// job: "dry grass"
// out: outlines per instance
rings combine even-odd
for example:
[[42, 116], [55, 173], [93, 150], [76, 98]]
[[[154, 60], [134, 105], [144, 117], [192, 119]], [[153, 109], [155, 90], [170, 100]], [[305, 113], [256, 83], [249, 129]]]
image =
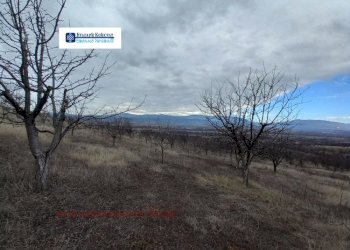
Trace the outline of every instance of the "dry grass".
[[17, 139], [25, 139], [26, 137], [26, 132], [24, 126], [15, 126], [7, 124], [1, 124], [0, 135], [1, 136], [8, 136], [10, 135], [16, 138]]
[[[33, 193], [32, 186], [34, 171], [32, 158], [28, 151], [24, 129], [0, 125], [0, 173], [1, 197], [0, 212], [1, 223], [0, 244], [1, 248], [18, 249], [35, 248], [60, 249], [74, 248], [163, 249], [204, 249], [208, 248], [231, 249], [350, 249], [350, 232], [343, 223], [350, 226], [350, 186], [348, 173], [334, 173], [321, 169], [302, 169], [285, 164], [274, 174], [269, 163], [262, 161], [254, 162], [249, 189], [244, 187], [239, 171], [231, 168], [228, 156], [222, 155], [196, 153], [192, 148], [189, 152], [181, 148], [167, 149], [165, 153], [165, 164], [160, 164], [160, 152], [154, 144], [145, 142], [136, 137], [123, 139], [116, 147], [111, 147], [111, 139], [86, 130], [77, 131], [74, 136], [67, 137], [52, 159], [50, 173], [50, 191], [42, 193]], [[174, 219], [146, 218], [57, 218], [55, 212], [61, 210], [149, 210], [147, 209], [174, 210], [177, 214]]]
[[140, 157], [132, 153], [131, 151], [123, 149], [111, 148], [102, 147], [97, 145], [82, 145], [78, 144], [74, 147], [74, 151], [70, 155], [75, 159], [82, 160], [86, 162], [88, 166], [99, 167], [114, 166], [120, 168], [125, 168], [128, 164], [128, 162], [133, 161], [140, 161]]

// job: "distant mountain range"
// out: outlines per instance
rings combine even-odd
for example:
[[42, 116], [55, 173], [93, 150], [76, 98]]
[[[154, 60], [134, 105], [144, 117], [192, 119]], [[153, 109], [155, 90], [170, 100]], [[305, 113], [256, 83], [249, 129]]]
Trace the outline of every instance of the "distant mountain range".
[[293, 130], [296, 131], [314, 132], [323, 133], [345, 132], [350, 133], [350, 124], [344, 123], [334, 122], [322, 120], [293, 120], [292, 123]]
[[174, 126], [191, 129], [192, 128], [203, 128], [210, 127], [210, 125], [207, 120], [205, 116], [199, 115], [177, 116], [172, 115], [154, 114], [136, 115], [127, 113], [122, 115], [124, 117], [129, 119], [133, 122], [137, 124], [134, 125], [150, 125], [160, 123], [168, 123]]
[[[199, 128], [210, 128], [210, 125], [207, 120], [205, 116], [199, 115], [180, 116], [156, 114], [152, 114], [138, 115], [126, 113], [122, 116], [129, 119], [136, 125], [148, 125], [160, 123], [169, 123], [175, 126], [188, 129]], [[320, 120], [295, 120], [291, 122], [293, 131], [300, 132], [330, 133], [338, 133], [343, 132], [350, 133], [350, 124], [335, 122]]]

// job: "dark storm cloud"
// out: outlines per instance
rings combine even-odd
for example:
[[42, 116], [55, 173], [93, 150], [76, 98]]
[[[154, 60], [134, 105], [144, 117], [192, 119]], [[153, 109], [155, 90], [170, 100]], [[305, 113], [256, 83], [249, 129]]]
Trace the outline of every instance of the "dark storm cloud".
[[[311, 0], [299, 1], [236, 1], [228, 0], [206, 1], [199, 0], [119, 1], [106, 0], [102, 1], [80, 0], [68, 3], [64, 16], [64, 25], [79, 26], [122, 26], [122, 49], [113, 51], [112, 56], [117, 62], [111, 75], [100, 83], [102, 87], [98, 104], [114, 105], [122, 101], [126, 101], [132, 98], [141, 99], [147, 94], [147, 100], [141, 112], [171, 112], [184, 113], [197, 111], [195, 104], [199, 101], [201, 93], [214, 81], [230, 78], [235, 79], [238, 73], [243, 73], [250, 68], [261, 68], [264, 63], [267, 67], [278, 66], [286, 75], [289, 80], [296, 74], [303, 84], [314, 80], [326, 78], [350, 71], [350, 26], [350, 1], [317, 1]], [[102, 58], [95, 61], [94, 66], [103, 60]]]

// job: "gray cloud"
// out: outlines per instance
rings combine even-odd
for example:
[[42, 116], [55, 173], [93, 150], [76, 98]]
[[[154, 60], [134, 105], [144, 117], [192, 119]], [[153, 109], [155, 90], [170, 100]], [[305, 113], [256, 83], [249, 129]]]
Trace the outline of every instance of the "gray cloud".
[[[219, 0], [213, 1], [191, 0], [118, 1], [106, 0], [102, 1], [79, 0], [69, 2], [65, 10], [63, 26], [106, 26], [122, 26], [122, 49], [113, 51], [112, 56], [117, 62], [111, 75], [99, 83], [102, 88], [97, 104], [115, 105], [123, 101], [128, 101], [133, 97], [140, 101], [146, 94], [148, 98], [142, 109], [145, 112], [176, 112], [180, 113], [197, 111], [196, 105], [204, 89], [210, 86], [211, 82], [229, 78], [235, 79], [239, 72], [243, 73], [250, 68], [261, 68], [263, 62], [268, 68], [276, 65], [289, 77], [297, 75], [303, 84], [316, 80], [327, 78], [350, 71], [350, 14], [350, 2], [346, 0], [330, 1], [303, 0], [293, 1], [243, 1]], [[95, 61], [95, 66], [102, 58]]]

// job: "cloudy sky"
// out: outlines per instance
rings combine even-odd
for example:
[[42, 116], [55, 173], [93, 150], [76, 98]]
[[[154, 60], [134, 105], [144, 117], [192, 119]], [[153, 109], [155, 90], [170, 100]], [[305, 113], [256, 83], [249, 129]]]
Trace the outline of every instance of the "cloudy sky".
[[96, 105], [114, 105], [132, 100], [136, 102], [147, 96], [145, 104], [137, 111], [143, 113], [198, 114], [196, 107], [204, 90], [214, 83], [228, 78], [234, 80], [239, 72], [244, 73], [249, 67], [256, 68], [277, 66], [288, 78], [296, 75], [305, 90], [304, 102], [299, 118], [312, 119], [322, 119], [345, 122], [350, 122], [350, 1], [346, 0], [337, 1], [303, 0], [278, 1], [272, 0], [215, 0], [210, 1], [196, 0], [132, 0], [102, 0], [98, 1], [88, 0], [69, 1], [64, 11], [62, 27], [122, 27], [122, 50], [113, 50], [112, 56], [117, 62], [111, 75], [100, 82], [101, 90]]

